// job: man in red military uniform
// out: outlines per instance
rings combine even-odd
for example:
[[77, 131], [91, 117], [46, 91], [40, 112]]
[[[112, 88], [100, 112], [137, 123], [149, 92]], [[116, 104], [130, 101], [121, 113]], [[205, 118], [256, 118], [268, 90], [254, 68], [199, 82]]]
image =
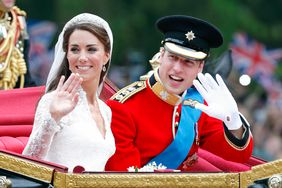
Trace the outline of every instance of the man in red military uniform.
[[153, 162], [157, 165], [161, 164], [170, 169], [192, 170], [197, 157], [198, 148], [202, 148], [226, 160], [242, 163], [246, 162], [250, 157], [252, 152], [253, 142], [248, 123], [239, 112], [235, 101], [219, 74], [215, 79], [209, 74], [202, 74], [204, 63], [209, 54], [209, 50], [220, 46], [223, 42], [223, 38], [219, 30], [208, 22], [188, 16], [174, 15], [161, 18], [156, 23], [157, 27], [164, 35], [163, 45], [160, 50], [158, 61], [160, 65], [149, 78], [143, 81], [138, 81], [122, 89], [113, 96], [108, 103], [112, 110], [112, 129], [116, 143], [116, 152], [107, 163], [106, 170], [117, 171], [126, 170], [132, 166], [140, 168]]

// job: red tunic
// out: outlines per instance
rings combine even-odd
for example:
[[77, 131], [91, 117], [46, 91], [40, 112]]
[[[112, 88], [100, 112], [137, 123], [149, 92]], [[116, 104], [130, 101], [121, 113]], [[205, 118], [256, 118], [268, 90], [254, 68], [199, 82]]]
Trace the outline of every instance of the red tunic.
[[[177, 107], [177, 112], [174, 114], [174, 105], [169, 104], [154, 93], [149, 80], [143, 81], [137, 82], [121, 90], [106, 103], [112, 108], [112, 122], [111, 126], [115, 138], [116, 146], [116, 153], [111, 157], [106, 166], [106, 170], [115, 171], [127, 171], [127, 168], [131, 166], [141, 167], [147, 164], [153, 158], [165, 149], [173, 140], [173, 129], [179, 120], [181, 108], [181, 104]], [[226, 159], [236, 162], [246, 162], [251, 156], [253, 144], [252, 138], [248, 126], [244, 125], [246, 129], [243, 140], [236, 139], [227, 129], [221, 121], [202, 113], [198, 122], [198, 134], [187, 157], [192, 155], [197, 152], [200, 147]]]

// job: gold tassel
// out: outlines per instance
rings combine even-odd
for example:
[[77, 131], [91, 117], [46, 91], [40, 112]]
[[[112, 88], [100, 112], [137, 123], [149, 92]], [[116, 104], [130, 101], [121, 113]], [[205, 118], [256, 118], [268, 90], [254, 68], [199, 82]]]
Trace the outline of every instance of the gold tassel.
[[24, 75], [26, 74], [27, 70], [26, 63], [23, 56], [22, 52], [15, 46], [14, 45], [14, 41], [18, 40], [17, 39], [16, 33], [17, 27], [16, 20], [16, 13], [25, 15], [24, 12], [19, 12], [20, 9], [14, 8], [15, 9], [12, 9], [16, 12], [12, 12], [13, 18], [13, 23], [12, 23], [7, 37], [0, 45], [0, 59], [2, 62], [2, 66], [0, 69], [0, 89], [5, 89], [3, 90], [12, 89], [16, 86], [16, 84], [19, 78], [20, 80], [20, 88], [24, 88]]

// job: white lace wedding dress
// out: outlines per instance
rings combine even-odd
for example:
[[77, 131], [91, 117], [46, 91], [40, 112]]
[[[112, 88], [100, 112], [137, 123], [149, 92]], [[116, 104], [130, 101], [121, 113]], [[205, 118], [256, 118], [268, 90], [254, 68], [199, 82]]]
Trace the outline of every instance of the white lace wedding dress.
[[111, 116], [111, 110], [104, 102], [98, 99], [99, 106], [104, 122], [106, 131], [105, 138], [101, 134], [90, 112], [85, 92], [81, 88], [80, 92], [78, 104], [73, 111], [66, 116], [62, 118], [58, 124], [51, 117], [49, 111], [49, 107], [53, 92], [44, 95], [39, 102], [36, 112], [33, 129], [28, 142], [23, 152], [23, 155], [31, 156], [68, 167], [70, 172], [72, 172], [73, 168], [78, 165], [83, 166], [86, 171], [103, 171], [107, 160], [115, 153], [115, 144], [113, 135], [110, 128]]

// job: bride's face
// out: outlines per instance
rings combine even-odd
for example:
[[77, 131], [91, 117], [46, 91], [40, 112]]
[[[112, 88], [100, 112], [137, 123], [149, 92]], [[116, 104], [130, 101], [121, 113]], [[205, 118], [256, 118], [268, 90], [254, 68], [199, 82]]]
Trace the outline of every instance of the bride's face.
[[68, 48], [67, 53], [67, 58], [69, 63], [69, 67], [70, 71], [74, 73], [78, 73], [83, 79], [83, 81], [95, 81], [99, 82], [100, 76], [103, 66], [108, 62], [109, 58], [109, 53], [106, 52], [104, 46], [98, 38], [93, 34], [88, 31], [82, 30], [76, 30], [70, 35]]

